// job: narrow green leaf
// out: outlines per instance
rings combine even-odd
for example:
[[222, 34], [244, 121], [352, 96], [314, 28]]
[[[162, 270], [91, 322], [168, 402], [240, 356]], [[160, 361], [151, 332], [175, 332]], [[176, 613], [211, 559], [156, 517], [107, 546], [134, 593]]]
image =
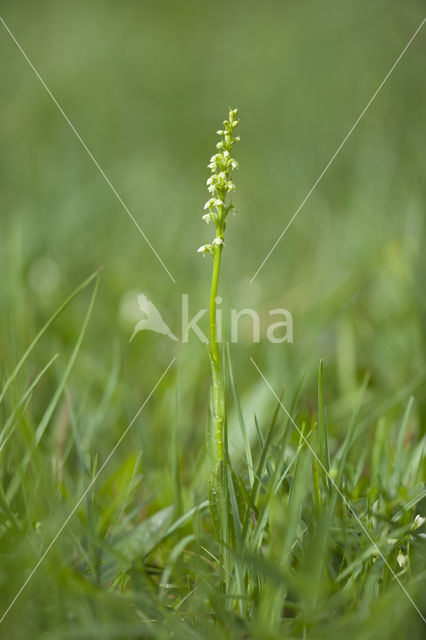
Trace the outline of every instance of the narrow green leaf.
[[70, 295], [54, 313], [40, 330], [28, 347], [12, 372], [5, 381], [3, 388], [0, 394], [0, 403], [1, 403], [10, 385], [16, 377], [25, 362], [33, 349], [41, 338], [57, 318], [77, 295], [87, 287], [99, 274], [103, 267], [100, 267], [76, 288]]
[[49, 404], [35, 432], [32, 442], [28, 448], [18, 469], [14, 475], [6, 494], [8, 501], [12, 500], [24, 476], [27, 467], [44, 434], [61, 396], [78, 354], [84, 337], [93, 308], [99, 283], [99, 278], [96, 271], [96, 279], [94, 288], [86, 315], [76, 343], [63, 375]]

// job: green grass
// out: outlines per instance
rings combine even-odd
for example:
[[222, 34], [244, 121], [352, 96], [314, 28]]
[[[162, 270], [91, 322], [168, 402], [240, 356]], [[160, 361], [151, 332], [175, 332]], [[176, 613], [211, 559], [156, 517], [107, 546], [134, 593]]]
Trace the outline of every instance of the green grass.
[[[217, 467], [218, 514], [211, 519], [206, 499], [207, 471], [202, 458], [191, 464], [176, 427], [177, 405], [168, 424], [170, 446], [165, 454], [164, 480], [145, 492], [141, 451], [128, 449], [97, 475], [106, 452], [95, 436], [89, 441], [82, 430], [91, 424], [84, 412], [76, 416], [76, 403], [67, 382], [85, 335], [100, 276], [96, 274], [84, 282], [47, 322], [3, 385], [2, 408], [7, 419], [2, 450], [1, 530], [2, 548], [2, 600], [6, 606], [34, 567], [85, 490], [91, 488], [2, 623], [5, 637], [47, 632], [47, 637], [258, 638], [338, 637], [349, 630], [356, 638], [421, 638], [423, 629], [425, 574], [424, 543], [414, 521], [425, 498], [424, 457], [425, 438], [420, 438], [416, 427], [417, 403], [408, 393], [376, 407], [366, 378], [355, 397], [352, 415], [343, 417], [344, 441], [329, 441], [328, 433], [341, 425], [328, 424], [324, 364], [319, 367], [317, 410], [312, 410], [303, 399], [304, 385], [291, 397], [284, 393], [278, 405], [272, 392], [268, 402], [271, 418], [256, 419], [257, 437], [249, 438], [235, 380], [230, 349], [227, 357], [229, 389], [238, 418], [243, 451], [233, 456], [230, 465]], [[63, 373], [51, 387], [51, 398], [42, 413], [32, 407], [52, 363], [32, 373], [21, 396], [18, 381], [25, 362], [31, 358], [39, 340], [72, 300], [88, 286], [93, 290], [87, 314]], [[155, 401], [161, 404], [179, 382], [162, 383]], [[150, 421], [142, 415], [142, 428]]]
[[[423, 68], [425, 33], [416, 40], [252, 286], [247, 283], [423, 17], [422, 2], [279, 2], [136, 2], [55, 3], [43, 0], [35, 8], [26, 0], [19, 4], [5, 1], [0, 12], [177, 280], [176, 288], [123, 211], [7, 34], [0, 30], [1, 90], [0, 225], [0, 618], [54, 540], [53, 545], [0, 625], [0, 638], [127, 638], [356, 639], [422, 639], [425, 625], [404, 590], [426, 616], [425, 527], [413, 528], [416, 516], [426, 516], [425, 269], [424, 265], [425, 137]], [[210, 266], [193, 250], [206, 240], [203, 222], [199, 222], [215, 129], [226, 104], [238, 104], [242, 120], [235, 216], [228, 228], [221, 277], [224, 318], [230, 308], [254, 307], [266, 322], [269, 308], [286, 307], [294, 317], [294, 344], [252, 344], [242, 322], [239, 342], [223, 354], [230, 466], [219, 470], [219, 515], [213, 523], [208, 502], [210, 468], [205, 441], [210, 374], [206, 347], [195, 340], [177, 346], [163, 336], [143, 332], [128, 345], [133, 326], [124, 304], [129, 291], [145, 291], [178, 336], [181, 292], [189, 292], [191, 312], [205, 305]], [[175, 355], [177, 359], [109, 461], [108, 456]], [[83, 495], [83, 500], [56, 541], [56, 535]]]

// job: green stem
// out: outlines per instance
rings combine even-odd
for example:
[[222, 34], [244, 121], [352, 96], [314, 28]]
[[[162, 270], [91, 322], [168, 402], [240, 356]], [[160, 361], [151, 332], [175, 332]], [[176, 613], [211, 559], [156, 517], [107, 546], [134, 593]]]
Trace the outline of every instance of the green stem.
[[221, 260], [222, 245], [216, 245], [215, 248], [212, 277], [210, 299], [210, 329], [211, 349], [212, 357], [216, 365], [220, 368], [220, 360], [216, 337], [216, 299], [217, 295]]
[[215, 248], [211, 288], [210, 299], [210, 330], [211, 352], [212, 381], [213, 387], [213, 403], [215, 426], [215, 432], [218, 460], [221, 461], [224, 459], [224, 429], [225, 407], [225, 399], [224, 384], [220, 361], [219, 351], [217, 343], [216, 328], [216, 300], [218, 287], [222, 248], [222, 245], [216, 245]]

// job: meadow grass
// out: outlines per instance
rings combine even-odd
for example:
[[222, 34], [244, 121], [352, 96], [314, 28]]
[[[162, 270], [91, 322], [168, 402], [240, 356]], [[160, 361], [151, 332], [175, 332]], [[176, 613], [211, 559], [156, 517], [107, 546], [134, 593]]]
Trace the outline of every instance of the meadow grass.
[[[219, 505], [223, 507], [216, 528], [210, 517], [206, 495], [206, 474], [199, 470], [189, 483], [182, 481], [182, 465], [186, 464], [175, 425], [170, 425], [170, 480], [174, 500], [164, 503], [154, 496], [140, 503], [141, 457], [137, 451], [101, 476], [2, 624], [6, 637], [40, 633], [48, 637], [257, 638], [339, 637], [349, 632], [356, 638], [421, 638], [424, 624], [393, 574], [420, 608], [424, 602], [425, 573], [420, 506], [426, 495], [424, 484], [424, 439], [414, 437], [412, 420], [416, 410], [413, 398], [389, 402], [373, 411], [365, 405], [368, 382], [363, 382], [342, 442], [330, 447], [322, 362], [319, 369], [317, 411], [309, 410], [301, 400], [302, 389], [291, 398], [282, 395], [295, 424], [271, 396], [269, 419], [255, 420], [257, 438], [249, 443], [229, 351], [225, 365], [245, 449], [224, 467]], [[74, 292], [92, 286], [93, 292], [85, 321], [65, 370], [43, 415], [34, 418], [30, 403], [51, 363], [38, 373], [21, 396], [13, 384], [44, 331], [74, 297], [74, 293], [41, 330], [20, 363], [4, 383], [2, 399], [3, 414], [9, 416], [2, 436], [1, 533], [2, 541], [3, 601], [7, 602], [54, 535], [59, 524], [102, 462], [97, 452], [83, 446], [80, 417], [75, 416], [72, 400], [66, 392], [67, 378], [78, 353], [96, 295], [95, 274]], [[56, 436], [48, 446], [42, 438], [60, 400], [61, 408], [56, 418]], [[190, 483], [198, 483], [198, 500], [194, 505]], [[54, 496], [57, 507], [52, 513], [47, 506]]]
[[[28, 3], [3, 3], [6, 18], [156, 246], [195, 308], [206, 304], [210, 265], [193, 254], [205, 231], [196, 221], [214, 125], [228, 95], [244, 113], [236, 205], [240, 213], [228, 227], [221, 279], [222, 305], [255, 306], [266, 316], [269, 308], [285, 305], [295, 319], [295, 344], [274, 348], [264, 342], [252, 345], [242, 330], [240, 344], [225, 346], [218, 361], [226, 390], [226, 425], [216, 513], [208, 502], [213, 468], [205, 441], [210, 374], [205, 346], [193, 342], [177, 350], [178, 358], [100, 475], [103, 464], [176, 352], [165, 337], [140, 334], [128, 345], [133, 326], [126, 316], [123, 294], [143, 288], [165, 314], [174, 331], [176, 293], [87, 159], [9, 40], [0, 38], [4, 89], [0, 103], [2, 123], [0, 253], [1, 290], [0, 465], [0, 618], [0, 638], [240, 638], [423, 639], [425, 600], [425, 430], [424, 113], [420, 38], [312, 198], [253, 287], [246, 282], [299, 203], [423, 15], [421, 2], [388, 2], [385, 20], [380, 0], [365, 6], [349, 2], [267, 3], [127, 3], [118, 14], [113, 4], [39, 2], [35, 17]], [[83, 494], [84, 499], [9, 611], [11, 604]]]
[[[87, 416], [76, 414], [68, 379], [80, 353], [94, 307], [101, 275], [98, 269], [74, 290], [43, 325], [4, 380], [0, 398], [3, 415], [0, 494], [4, 611], [1, 623], [7, 636], [80, 637], [212, 638], [338, 638], [349, 632], [356, 638], [421, 638], [424, 627], [424, 590], [426, 581], [421, 503], [426, 499], [424, 457], [426, 437], [418, 437], [413, 419], [416, 410], [411, 388], [381, 406], [367, 406], [369, 376], [365, 376], [352, 398], [352, 415], [343, 418], [344, 439], [330, 442], [323, 361], [319, 364], [315, 409], [302, 399], [303, 387], [279, 397], [253, 358], [249, 358], [270, 391], [270, 418], [253, 416], [251, 430], [245, 421], [229, 344], [223, 351], [216, 341], [216, 300], [226, 215], [230, 209], [225, 200], [229, 177], [217, 173], [214, 196], [207, 204], [220, 241], [200, 248], [213, 257], [210, 327], [211, 331], [210, 356], [212, 377], [205, 451], [200, 451], [200, 463], [210, 458], [210, 474], [204, 464], [187, 468], [187, 456], [180, 441], [176, 406], [167, 430], [171, 445], [167, 452], [169, 496], [154, 493], [141, 501], [141, 453], [136, 449], [112, 469], [103, 470], [109, 460], [82, 431]], [[23, 376], [39, 345], [54, 324], [86, 289], [92, 290], [88, 307], [75, 343], [42, 411], [33, 404], [58, 355]], [[231, 455], [228, 440], [229, 403], [232, 399], [242, 450]], [[109, 405], [108, 389], [100, 404]], [[159, 391], [158, 403], [164, 401], [164, 391]], [[57, 504], [53, 513], [48, 506], [52, 500]], [[50, 441], [45, 436], [54, 423]], [[237, 116], [233, 109], [227, 125]], [[133, 425], [132, 419], [119, 442]]]

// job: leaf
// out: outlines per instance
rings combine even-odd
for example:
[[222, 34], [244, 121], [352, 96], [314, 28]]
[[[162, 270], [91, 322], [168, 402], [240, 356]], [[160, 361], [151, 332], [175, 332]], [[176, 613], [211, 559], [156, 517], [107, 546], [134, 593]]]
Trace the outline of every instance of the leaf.
[[1, 403], [9, 387], [19, 372], [32, 350], [47, 330], [53, 323], [56, 319], [74, 298], [92, 282], [96, 278], [97, 278], [102, 267], [100, 267], [76, 288], [58, 309], [53, 314], [41, 329], [35, 337], [17, 364], [15, 368], [6, 380], [0, 395], [0, 403]]
[[229, 344], [227, 346], [228, 364], [230, 376], [230, 382], [237, 411], [241, 432], [245, 451], [246, 461], [250, 483], [250, 490], [254, 484], [254, 468], [250, 445], [244, 420], [240, 402], [234, 379]]
[[210, 476], [208, 483], [208, 498], [210, 511], [214, 529], [217, 539], [220, 540], [221, 536], [225, 498], [225, 490], [223, 481], [224, 471], [224, 463], [223, 460], [216, 464]]
[[213, 390], [211, 386], [210, 391], [209, 400], [208, 415], [206, 435], [206, 442], [207, 450], [211, 466], [212, 466], [213, 470], [219, 462], [217, 446], [215, 416], [213, 402]]
[[[215, 533], [218, 540], [225, 541], [225, 533], [229, 535], [231, 542], [234, 542], [237, 534], [241, 532], [241, 525], [246, 509], [246, 502], [240, 488], [240, 480], [230, 466], [222, 460], [217, 464], [210, 477], [208, 484], [208, 497], [211, 516]], [[237, 516], [239, 521], [236, 520]]]
[[115, 547], [119, 552], [123, 553], [130, 562], [145, 556], [150, 548], [157, 545], [163, 537], [173, 517], [174, 505], [169, 505], [144, 520], [130, 531], [128, 535], [122, 536]]
[[32, 440], [9, 486], [6, 494], [9, 504], [16, 493], [25, 475], [26, 470], [48, 426], [64, 390], [67, 381], [78, 355], [89, 321], [94, 305], [99, 283], [99, 277], [97, 277], [88, 308], [79, 334], [76, 343], [69, 359], [64, 373], [39, 423]]

